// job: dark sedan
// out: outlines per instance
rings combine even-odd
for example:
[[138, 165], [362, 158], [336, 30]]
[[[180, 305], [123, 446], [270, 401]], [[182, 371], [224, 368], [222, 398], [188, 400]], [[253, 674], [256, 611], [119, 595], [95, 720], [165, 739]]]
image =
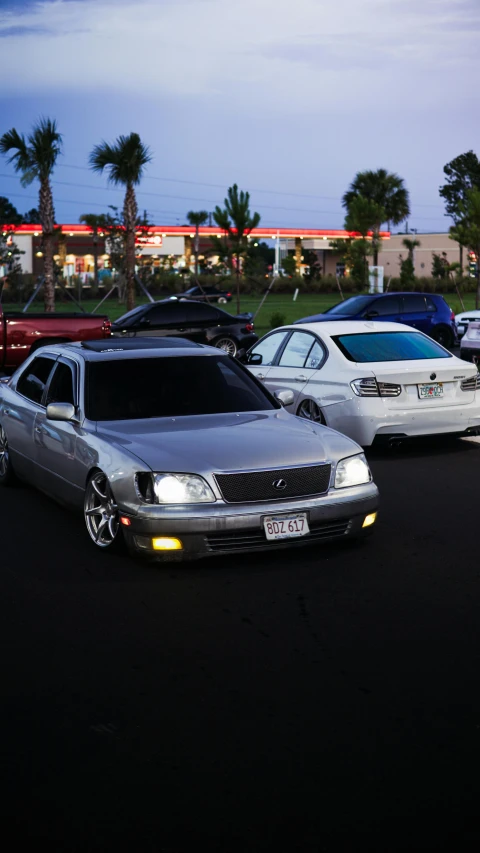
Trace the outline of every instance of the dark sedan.
[[198, 301], [202, 301], [210, 303], [226, 304], [232, 300], [232, 293], [229, 291], [223, 291], [214, 286], [192, 286], [183, 293], [178, 295], [178, 299], [189, 299]]
[[166, 300], [139, 306], [121, 317], [112, 324], [112, 335], [116, 337], [151, 336], [173, 336], [217, 347], [235, 356], [240, 349], [248, 349], [259, 339], [255, 333], [251, 314], [244, 314], [233, 316], [214, 306], [195, 301]]

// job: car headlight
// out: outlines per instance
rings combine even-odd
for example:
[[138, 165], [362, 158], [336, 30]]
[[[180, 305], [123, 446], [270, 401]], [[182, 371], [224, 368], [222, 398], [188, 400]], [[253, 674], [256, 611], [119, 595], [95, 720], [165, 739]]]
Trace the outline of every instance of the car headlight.
[[349, 487], [368, 483], [373, 479], [368, 465], [365, 458], [364, 454], [359, 454], [339, 461], [336, 468], [335, 481], [334, 485], [336, 489]]
[[142, 499], [149, 503], [164, 504], [187, 504], [209, 502], [215, 502], [216, 498], [208, 483], [200, 476], [192, 474], [168, 473], [155, 473], [151, 475], [138, 474], [136, 480], [137, 488]]

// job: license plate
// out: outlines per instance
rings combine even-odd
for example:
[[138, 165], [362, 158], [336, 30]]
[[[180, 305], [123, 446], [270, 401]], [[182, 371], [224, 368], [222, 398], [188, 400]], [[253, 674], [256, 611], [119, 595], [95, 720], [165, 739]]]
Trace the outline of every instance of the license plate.
[[310, 533], [306, 513], [298, 514], [264, 517], [264, 529], [267, 540], [277, 540], [304, 536]]
[[443, 383], [432, 383], [430, 384], [426, 384], [418, 385], [418, 391], [420, 399], [436, 398], [443, 397], [444, 392]]

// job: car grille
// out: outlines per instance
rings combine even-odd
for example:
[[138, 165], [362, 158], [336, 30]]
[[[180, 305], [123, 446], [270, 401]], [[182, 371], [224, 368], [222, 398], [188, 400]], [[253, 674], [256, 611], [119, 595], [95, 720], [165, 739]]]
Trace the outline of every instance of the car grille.
[[[331, 470], [331, 464], [316, 465], [297, 468], [259, 471], [237, 474], [216, 474], [215, 478], [225, 501], [229, 503], [240, 503], [289, 499], [290, 498], [321, 494], [327, 491], [329, 486]], [[286, 485], [282, 488], [275, 487], [275, 483], [279, 484], [280, 480]]]
[[228, 531], [205, 537], [207, 547], [212, 551], [232, 551], [273, 545], [274, 546], [282, 543], [291, 545], [297, 542], [311, 542], [344, 536], [348, 532], [351, 522], [343, 519], [338, 521], [332, 521], [311, 526], [309, 535], [301, 537], [294, 537], [282, 540], [267, 540], [263, 530], [244, 532]]

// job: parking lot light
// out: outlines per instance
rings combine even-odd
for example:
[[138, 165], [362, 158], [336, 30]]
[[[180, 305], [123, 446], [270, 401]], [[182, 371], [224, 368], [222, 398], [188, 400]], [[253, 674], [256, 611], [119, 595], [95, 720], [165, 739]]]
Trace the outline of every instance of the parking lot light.
[[171, 537], [161, 537], [152, 539], [152, 546], [154, 550], [159, 551], [166, 551], [183, 550], [183, 546], [181, 541], [177, 538]]
[[377, 513], [375, 512], [366, 516], [362, 525], [362, 529], [363, 528], [373, 525], [375, 522], [377, 517]]

